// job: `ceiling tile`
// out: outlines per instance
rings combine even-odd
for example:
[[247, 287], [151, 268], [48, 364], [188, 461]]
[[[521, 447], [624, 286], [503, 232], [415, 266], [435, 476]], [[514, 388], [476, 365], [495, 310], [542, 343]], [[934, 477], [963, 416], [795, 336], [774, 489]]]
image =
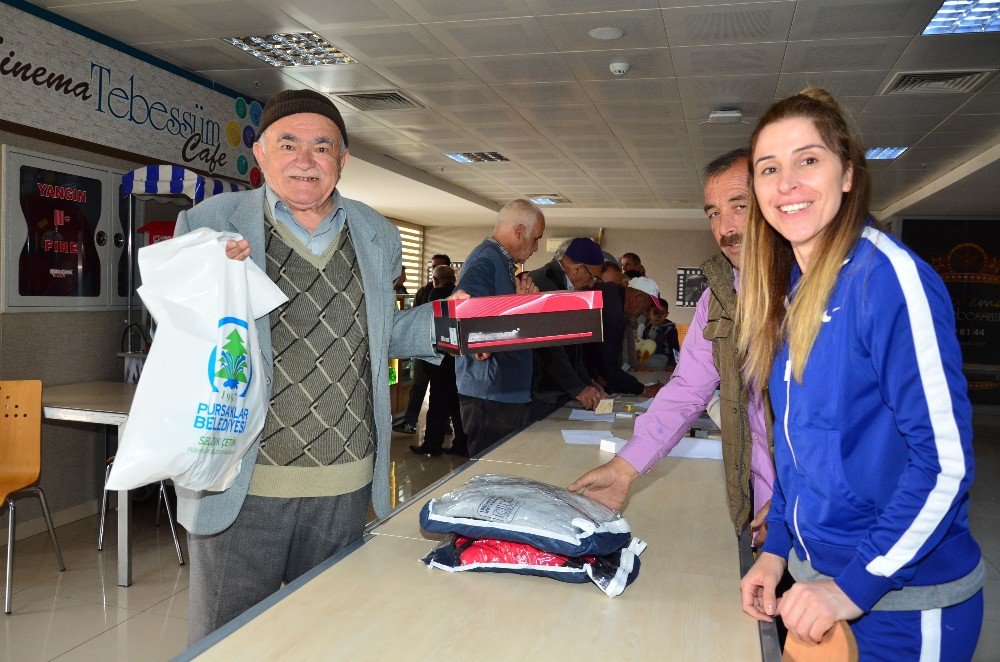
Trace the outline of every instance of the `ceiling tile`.
[[141, 44], [149, 42], [175, 42], [206, 38], [213, 36], [172, 14], [162, 11], [157, 7], [129, 2], [131, 3], [108, 3], [67, 6], [58, 8], [58, 13], [62, 16], [130, 45]]
[[412, 91], [412, 95], [424, 105], [442, 109], [457, 110], [479, 108], [495, 108], [506, 103], [492, 89], [484, 85], [470, 87], [440, 88], [424, 88]]
[[198, 72], [199, 74], [217, 83], [257, 99], [264, 103], [271, 96], [284, 90], [291, 89], [302, 89], [301, 83], [284, 75], [281, 69], [270, 67], [266, 69], [223, 70], [215, 71], [211, 70]]
[[850, 71], [861, 70], [882, 70], [892, 68], [910, 41], [910, 37], [892, 37], [881, 39], [855, 39], [788, 42], [780, 72]]
[[928, 132], [935, 128], [941, 122], [941, 118], [937, 116], [913, 115], [901, 117], [892, 117], [872, 115], [861, 115], [856, 118], [858, 127], [862, 133], [875, 132], [910, 131], [919, 131]]
[[703, 7], [687, 7], [662, 10], [671, 47], [762, 42], [784, 42], [787, 38], [797, 3], [783, 0], [779, 2], [768, 2], [740, 5], [726, 5]]
[[532, 12], [522, 0], [462, 0], [458, 2], [454, 0], [395, 0], [398, 4], [412, 16], [422, 23], [427, 23], [443, 21], [453, 21], [531, 16]]
[[814, 39], [837, 39], [857, 37], [876, 38], [894, 36], [911, 36], [922, 31], [941, 4], [940, 0], [803, 0], [796, 4], [795, 17], [789, 38], [793, 40]]
[[908, 170], [913, 170], [926, 168], [933, 169], [955, 165], [963, 161], [969, 156], [970, 147], [939, 148], [929, 148], [915, 147], [910, 149], [892, 162], [891, 169]]
[[983, 91], [974, 96], [956, 112], [960, 114], [993, 114], [1000, 113], [1000, 94], [987, 94]]
[[763, 100], [745, 100], [733, 103], [705, 102], [683, 102], [683, 110], [687, 120], [700, 123], [709, 121], [709, 116], [713, 111], [728, 110], [740, 110], [743, 115], [742, 121], [755, 125], [757, 120], [772, 104], [771, 98]]
[[964, 34], [950, 35], [943, 37], [939, 35], [919, 36], [914, 37], [900, 57], [894, 68], [907, 71], [968, 69], [993, 68], [1000, 68], [1000, 33], [995, 32], [982, 34]]
[[684, 112], [679, 102], [669, 102], [671, 103], [621, 105], [617, 104], [601, 104], [600, 109], [602, 114], [610, 124], [621, 123], [632, 123], [640, 122], [646, 125], [667, 123], [684, 120]]
[[1000, 131], [1000, 114], [963, 115], [955, 114], [942, 122], [937, 128], [938, 131], [947, 132], [966, 132], [970, 134], [990, 137]]
[[970, 96], [966, 94], [940, 94], [921, 94], [873, 96], [864, 109], [862, 115], [884, 115], [888, 116], [905, 115], [937, 115], [943, 118], [954, 112], [969, 100]]
[[[542, 16], [537, 19], [560, 51], [572, 51], [608, 50], [664, 47], [668, 45], [661, 12], [657, 9], [621, 11], [553, 16]], [[588, 35], [589, 31], [601, 27], [617, 27], [624, 31], [624, 35], [620, 38], [612, 40], [599, 40]]]
[[[209, 3], [202, 0], [158, 0], [155, 4], [158, 10], [174, 15], [178, 22], [185, 22], [197, 27], [198, 31], [212, 37], [241, 37], [253, 35], [294, 33], [309, 30], [306, 26], [291, 17], [273, 5], [254, 0], [213, 0]], [[108, 7], [108, 2], [100, 6]]]
[[518, 109], [533, 125], [544, 127], [559, 124], [594, 122], [602, 122], [603, 118], [594, 105], [583, 105], [579, 106], [526, 106]]
[[415, 19], [404, 11], [393, 0], [366, 0], [362, 2], [355, 0], [281, 0], [280, 6], [288, 14], [314, 30], [326, 29], [349, 30], [361, 28], [411, 24], [418, 23]]
[[633, 79], [629, 78], [621, 78], [616, 80], [588, 81], [583, 84], [584, 88], [593, 100], [597, 103], [657, 104], [664, 103], [676, 102], [680, 99], [676, 78]]
[[807, 87], [814, 86], [823, 87], [836, 96], [870, 96], [877, 93], [884, 82], [889, 72], [885, 70], [871, 71], [791, 73], [783, 73], [779, 76], [776, 97], [782, 97], [792, 95]]
[[529, 105], [556, 104], [565, 105], [579, 105], [592, 102], [578, 82], [560, 82], [555, 83], [518, 84], [506, 85], [493, 85], [493, 89], [510, 104], [515, 107], [521, 107]]
[[143, 51], [190, 71], [209, 70], [273, 68], [270, 65], [249, 55], [241, 50], [219, 39], [205, 39], [142, 44], [139, 48]]
[[718, 76], [677, 78], [679, 93], [682, 102], [705, 103], [736, 106], [745, 101], [756, 101], [773, 98], [778, 79], [778, 75], [768, 75], [764, 76]]
[[672, 61], [668, 47], [667, 48], [574, 52], [563, 53], [563, 59], [580, 81], [599, 80], [618, 80], [623, 78], [612, 73], [610, 67], [611, 63], [624, 62], [629, 64], [629, 69], [624, 78], [631, 79], [654, 78], [666, 78], [674, 76]]
[[427, 24], [426, 28], [437, 37], [439, 41], [456, 55], [466, 57], [492, 55], [505, 55], [553, 52], [557, 50], [535, 17], [476, 21], [467, 21]]
[[320, 29], [318, 33], [353, 57], [366, 64], [378, 64], [451, 57], [453, 54], [422, 26], [416, 25], [400, 25], [351, 30], [329, 29]]
[[466, 65], [456, 58], [420, 61], [405, 63], [395, 63], [371, 66], [377, 72], [409, 89], [438, 89], [451, 86], [481, 85], [482, 81]]
[[342, 93], [358, 91], [373, 91], [390, 89], [394, 87], [391, 83], [364, 65], [358, 64], [346, 64], [342, 65], [312, 66], [287, 67], [287, 76], [326, 93]]
[[[524, 0], [537, 16], [552, 14], [558, 14], [606, 12], [610, 6], [608, 0], [573, 0], [569, 2], [565, 0]], [[655, 9], [659, 7], [657, 0], [614, 0], [613, 7], [617, 10], [650, 9]]]
[[776, 74], [781, 71], [782, 59], [785, 52], [785, 42], [780, 43], [746, 44], [715, 46], [696, 46], [671, 48], [675, 71], [679, 77], [686, 76], [713, 76], [723, 71], [730, 75], [744, 74], [749, 75]]
[[558, 53], [515, 55], [495, 57], [463, 58], [463, 62], [478, 75], [481, 80], [489, 84], [518, 83], [533, 83], [571, 81], [575, 80], [574, 75]]

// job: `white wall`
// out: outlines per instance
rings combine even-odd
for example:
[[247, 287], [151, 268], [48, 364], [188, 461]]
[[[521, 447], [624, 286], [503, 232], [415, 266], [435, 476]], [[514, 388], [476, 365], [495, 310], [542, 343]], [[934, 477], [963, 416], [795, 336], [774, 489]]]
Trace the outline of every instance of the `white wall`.
[[[605, 229], [603, 237], [603, 248], [618, 257], [625, 252], [634, 252], [639, 255], [648, 275], [656, 281], [661, 289], [661, 295], [671, 304], [670, 319], [681, 324], [690, 324], [694, 309], [676, 307], [676, 276], [678, 267], [698, 267], [706, 259], [719, 250], [706, 223], [704, 231], [685, 231]], [[455, 261], [463, 261], [473, 248], [492, 232], [492, 226], [473, 227], [425, 227], [425, 262], [435, 253], [446, 253]], [[547, 234], [561, 237], [592, 236], [596, 234], [593, 229], [556, 227], [548, 230]], [[540, 267], [551, 258], [542, 239], [538, 253], [528, 260], [526, 266], [529, 270]]]

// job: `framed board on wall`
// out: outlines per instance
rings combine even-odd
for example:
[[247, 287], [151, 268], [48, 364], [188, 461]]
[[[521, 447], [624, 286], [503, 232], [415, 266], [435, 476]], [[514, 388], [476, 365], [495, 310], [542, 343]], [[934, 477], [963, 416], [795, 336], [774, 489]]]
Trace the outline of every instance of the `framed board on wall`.
[[108, 310], [124, 307], [124, 300], [118, 282], [121, 275], [118, 267], [125, 241], [119, 218], [118, 194], [121, 174], [106, 168], [5, 146], [2, 151], [2, 217], [0, 235], [3, 282], [0, 292], [4, 312], [31, 311]]
[[1000, 406], [1000, 219], [924, 218], [903, 219], [901, 236], [904, 242], [934, 268], [946, 285], [954, 308], [957, 333], [963, 356], [963, 365], [969, 384], [970, 399], [975, 403]]

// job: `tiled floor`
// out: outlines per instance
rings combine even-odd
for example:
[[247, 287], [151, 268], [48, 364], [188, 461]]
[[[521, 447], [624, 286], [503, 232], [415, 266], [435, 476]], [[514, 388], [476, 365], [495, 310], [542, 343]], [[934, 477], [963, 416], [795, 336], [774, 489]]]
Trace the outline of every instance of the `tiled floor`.
[[[40, 660], [133, 660], [152, 661], [169, 659], [186, 648], [188, 570], [177, 563], [169, 528], [152, 526], [152, 506], [140, 504], [136, 507], [134, 549], [134, 586], [124, 590], [116, 586], [114, 517], [109, 521], [105, 552], [96, 551], [98, 519], [94, 516], [57, 529], [67, 570], [59, 573], [46, 533], [18, 542], [15, 549], [15, 590], [12, 615], [1, 617], [0, 662]], [[975, 660], [1000, 660], [1000, 455], [1000, 422], [976, 421], [976, 473], [970, 517], [973, 529], [989, 563], [989, 578], [986, 593], [986, 617]], [[394, 434], [392, 455], [396, 499], [404, 501], [460, 464], [461, 460], [447, 455], [435, 458], [413, 456], [406, 446], [419, 441], [418, 436]]]

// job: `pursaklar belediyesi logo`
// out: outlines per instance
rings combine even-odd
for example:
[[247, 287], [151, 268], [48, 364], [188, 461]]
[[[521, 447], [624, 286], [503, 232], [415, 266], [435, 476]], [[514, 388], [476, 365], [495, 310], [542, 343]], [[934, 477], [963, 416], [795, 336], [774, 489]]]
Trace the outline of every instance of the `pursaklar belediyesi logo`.
[[230, 390], [241, 398], [245, 396], [252, 379], [252, 365], [247, 349], [248, 323], [244, 320], [233, 317], [226, 317], [219, 320], [219, 326], [221, 342], [211, 351], [208, 363], [208, 377], [214, 393], [221, 393], [220, 389]]

